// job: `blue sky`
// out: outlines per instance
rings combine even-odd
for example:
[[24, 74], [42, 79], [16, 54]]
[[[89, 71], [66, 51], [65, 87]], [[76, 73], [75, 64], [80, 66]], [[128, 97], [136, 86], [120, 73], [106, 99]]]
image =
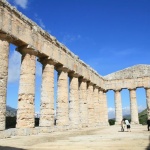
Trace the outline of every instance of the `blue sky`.
[[[150, 8], [150, 0], [29, 0], [7, 0], [20, 11], [35, 22], [45, 30], [57, 38], [57, 40], [64, 44], [74, 53], [79, 56], [79, 58], [96, 70], [99, 74], [103, 76], [116, 71], [124, 69], [124, 68], [139, 64], [150, 64]], [[21, 56], [14, 51], [14, 46], [11, 46], [10, 50], [10, 58], [9, 75], [8, 90], [7, 103], [12, 106], [17, 107], [17, 99], [19, 76], [18, 77], [20, 60], [16, 58]], [[37, 68], [36, 93], [36, 111], [39, 112], [41, 75], [41, 65], [37, 63]], [[145, 108], [146, 106], [145, 94], [143, 89], [138, 89], [137, 91], [138, 101], [139, 108]], [[127, 90], [122, 90], [123, 108], [127, 110], [129, 107], [129, 94]], [[108, 97], [108, 107], [114, 111], [114, 95], [113, 91], [109, 91], [107, 95]], [[15, 65], [15, 71], [13, 70]]]

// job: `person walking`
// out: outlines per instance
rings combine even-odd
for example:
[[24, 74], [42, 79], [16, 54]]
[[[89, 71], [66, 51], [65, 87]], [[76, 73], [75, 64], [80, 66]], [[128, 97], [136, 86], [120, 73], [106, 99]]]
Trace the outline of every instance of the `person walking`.
[[129, 121], [126, 119], [124, 119], [125, 125], [126, 123], [127, 131], [127, 132], [131, 132], [131, 128], [130, 130], [131, 127]]
[[122, 119], [121, 122], [121, 131], [124, 132], [124, 119]]
[[150, 119], [147, 120], [147, 126], [149, 132], [150, 130]]

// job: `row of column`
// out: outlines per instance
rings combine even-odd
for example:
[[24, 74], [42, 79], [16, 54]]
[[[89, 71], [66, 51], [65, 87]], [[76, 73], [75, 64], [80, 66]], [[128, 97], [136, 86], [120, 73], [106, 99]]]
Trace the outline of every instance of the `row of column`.
[[[68, 70], [62, 67], [57, 69], [58, 73], [57, 103], [56, 118], [56, 126], [86, 127], [93, 126], [103, 124], [108, 124], [108, 119], [106, 93], [101, 90], [97, 87], [83, 79], [79, 78], [75, 73], [70, 76], [70, 91], [68, 85]], [[19, 49], [19, 51], [22, 55], [21, 67], [20, 76], [19, 91], [18, 100], [17, 123], [16, 128], [34, 128], [34, 118], [35, 110], [34, 112], [35, 89], [35, 80], [36, 60], [36, 56], [31, 53], [33, 52], [25, 47], [23, 49]], [[41, 97], [40, 114], [40, 127], [52, 127], [54, 124], [54, 71], [55, 63], [49, 60], [42, 60], [41, 62], [43, 66], [42, 75]], [[9, 42], [0, 40], [0, 67], [1, 65], [0, 74], [0, 104], [1, 102], [0, 109], [0, 130], [4, 130], [5, 128], [6, 99], [7, 86], [8, 66]]]
[[[131, 124], [139, 124], [138, 109], [136, 97], [136, 89], [129, 89], [130, 101], [130, 106], [131, 120]], [[121, 90], [116, 90], [115, 93], [115, 112], [116, 120], [115, 124], [120, 124], [121, 121], [123, 117], [122, 109], [121, 94]], [[146, 88], [145, 90], [146, 90], [147, 107], [148, 112], [147, 115], [148, 113], [148, 118], [150, 118], [150, 88]]]
[[[57, 102], [56, 119], [57, 126], [62, 126], [81, 127], [94, 126], [108, 123], [107, 100], [106, 95], [106, 91], [101, 90], [97, 87], [91, 83], [83, 79], [78, 77], [75, 73], [70, 76], [70, 91], [68, 85], [68, 70], [62, 67], [58, 69], [58, 81]], [[16, 128], [22, 128], [28, 127], [30, 128], [34, 127], [34, 118], [35, 110], [34, 112], [35, 89], [35, 79], [36, 57], [29, 49], [24, 48], [23, 51], [21, 48], [20, 52], [22, 55], [21, 67], [19, 88], [18, 103], [17, 119], [17, 123]], [[52, 61], [46, 60], [41, 61], [43, 66], [42, 77], [41, 99], [40, 118], [40, 127], [52, 127], [54, 124], [54, 69], [55, 65]], [[6, 100], [8, 69], [9, 43], [4, 40], [0, 40], [0, 68], [0, 105], [0, 130], [4, 130], [5, 128]], [[131, 116], [131, 120], [133, 124], [138, 124], [138, 111], [136, 99], [136, 89], [130, 89], [130, 100]], [[122, 119], [122, 108], [120, 90], [116, 90], [115, 93], [116, 123], [117, 125]], [[147, 102], [148, 118], [150, 118], [150, 88], [146, 88], [146, 96]]]

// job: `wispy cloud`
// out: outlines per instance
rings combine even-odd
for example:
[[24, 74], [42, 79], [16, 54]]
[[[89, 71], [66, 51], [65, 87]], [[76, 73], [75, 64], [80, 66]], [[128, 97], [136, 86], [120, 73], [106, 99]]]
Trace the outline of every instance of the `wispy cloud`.
[[37, 25], [38, 23], [40, 27], [44, 29], [45, 29], [45, 24], [43, 22], [41, 18], [39, 18], [39, 17], [35, 12], [35, 19], [37, 23]]
[[123, 64], [117, 62], [122, 62], [122, 60], [126, 60], [127, 58], [133, 61], [135, 54], [138, 55], [140, 54], [137, 54], [135, 49], [134, 48], [124, 49], [123, 48], [119, 50], [118, 48], [114, 48], [106, 47], [107, 48], [102, 48], [98, 50], [97, 51], [97, 55], [96, 55], [92, 57], [88, 57], [86, 60], [87, 63], [98, 72], [101, 74], [105, 75], [124, 68], [121, 67], [126, 66], [124, 67], [129, 66], [129, 65], [128, 61], [124, 61], [123, 66], [121, 65]]
[[[108, 114], [109, 118], [115, 118], [115, 108], [111, 107], [109, 107], [108, 110]], [[122, 108], [122, 110], [123, 116], [128, 115], [130, 115], [130, 107], [129, 106]], [[144, 110], [146, 108], [143, 106], [138, 106], [138, 112], [140, 112]]]
[[28, 0], [14, 0], [15, 5], [19, 6], [24, 9], [28, 8], [27, 7]]
[[8, 74], [9, 72], [8, 77], [8, 82], [14, 82], [18, 80], [20, 75], [20, 71], [21, 57], [20, 53], [19, 53], [16, 51], [14, 51], [11, 55], [9, 59], [9, 65]]
[[[9, 60], [8, 76], [8, 82], [10, 83], [18, 81], [20, 77], [20, 73], [21, 59], [21, 54], [16, 51], [12, 51], [14, 52], [10, 55]], [[36, 74], [37, 76], [41, 76], [42, 72], [42, 65], [38, 62], [36, 62]]]
[[120, 57], [121, 56], [128, 56], [134, 54], [136, 52], [134, 48], [132, 48], [128, 49], [118, 50], [119, 51], [115, 52], [115, 55]]
[[63, 37], [61, 42], [64, 44], [66, 44], [71, 43], [80, 39], [81, 39], [81, 35], [77, 34], [79, 35], [75, 35], [65, 34]]
[[42, 74], [42, 67], [41, 62], [40, 64], [37, 60], [36, 63], [36, 74], [37, 76], [41, 76]]

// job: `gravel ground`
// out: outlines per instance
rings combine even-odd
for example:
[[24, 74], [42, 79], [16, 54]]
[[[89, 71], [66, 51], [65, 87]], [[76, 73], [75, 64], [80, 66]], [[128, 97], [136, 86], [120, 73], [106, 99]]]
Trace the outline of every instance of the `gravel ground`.
[[87, 129], [78, 130], [73, 130], [62, 132], [58, 132], [46, 134], [42, 134], [31, 136], [19, 136], [6, 139], [1, 139], [0, 142], [0, 150], [111, 150], [150, 150], [150, 131], [147, 131], [147, 127], [145, 126], [140, 125], [136, 126], [132, 126], [132, 128], [131, 132], [126, 132], [128, 131], [122, 132], [120, 130], [120, 126], [100, 127], [102, 128], [92, 129], [93, 128]]

